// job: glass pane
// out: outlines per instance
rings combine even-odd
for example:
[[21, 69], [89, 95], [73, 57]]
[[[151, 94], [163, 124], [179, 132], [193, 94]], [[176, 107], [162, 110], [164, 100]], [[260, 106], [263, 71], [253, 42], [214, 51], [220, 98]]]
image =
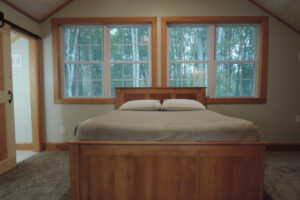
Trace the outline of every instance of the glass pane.
[[78, 66], [78, 80], [88, 80], [90, 79], [89, 74], [89, 65], [87, 64], [80, 64], [76, 65]]
[[90, 39], [89, 32], [89, 28], [79, 28], [79, 33], [78, 44], [89, 44], [90, 41], [88, 40]]
[[115, 97], [115, 87], [122, 87], [122, 81], [118, 81], [112, 80], [111, 83], [111, 96], [114, 97]]
[[194, 81], [203, 80], [207, 79], [207, 63], [196, 63], [194, 64], [193, 75], [193, 79]]
[[102, 28], [91, 28], [90, 31], [91, 44], [102, 44]]
[[134, 44], [134, 37], [135, 33], [134, 28], [123, 28], [123, 32], [124, 36], [123, 40], [123, 44]]
[[75, 35], [78, 34], [78, 30], [74, 29], [76, 28], [71, 28], [67, 27], [65, 28], [64, 29], [64, 33], [65, 45], [67, 45], [74, 44], [75, 42]]
[[188, 44], [193, 44], [195, 40], [195, 35], [194, 28], [192, 27], [183, 27], [183, 43]]
[[195, 47], [192, 43], [192, 45], [184, 45], [183, 50], [183, 60], [189, 60], [187, 61], [195, 60]]
[[124, 51], [123, 60], [128, 61], [133, 61], [133, 55], [135, 51], [134, 48], [135, 47], [131, 45], [127, 46], [128, 45], [124, 46]]
[[74, 61], [76, 60], [77, 46], [65, 46], [65, 61]]
[[124, 64], [124, 79], [134, 79], [134, 68], [133, 64], [126, 64], [128, 63]]
[[244, 45], [243, 48], [242, 60], [254, 60], [255, 54], [254, 46], [250, 45]]
[[138, 54], [136, 60], [139, 61], [148, 61], [149, 54], [148, 50], [148, 46], [136, 46], [138, 51]]
[[235, 44], [239, 44], [241, 43], [242, 27], [231, 27], [231, 38], [230, 43]]
[[179, 63], [170, 63], [169, 78], [172, 79], [180, 79], [181, 77], [181, 64]]
[[102, 64], [92, 64], [90, 65], [91, 75], [91, 79], [94, 80], [101, 80], [102, 78]]
[[111, 79], [122, 79], [122, 64], [111, 64], [110, 67], [110, 71]]
[[132, 80], [130, 81], [124, 81], [124, 87], [134, 87], [135, 85], [134, 86], [134, 81]]
[[255, 37], [255, 27], [253, 26], [246, 26], [244, 27], [243, 28], [242, 35], [243, 39], [243, 43], [248, 45], [252, 44], [252, 46], [255, 42], [254, 43]]
[[255, 64], [253, 63], [246, 63], [248, 64], [243, 64], [243, 79], [254, 79], [255, 69]]
[[148, 86], [148, 81], [146, 80], [139, 80], [138, 83], [137, 87], [148, 87], [149, 85]]
[[121, 61], [122, 59], [122, 46], [112, 45], [111, 48], [111, 61]]
[[182, 86], [185, 87], [192, 87], [193, 85], [193, 80], [184, 80], [181, 82], [183, 82]]
[[137, 28], [137, 32], [138, 44], [147, 44], [149, 42], [149, 38], [148, 27], [139, 27], [141, 28]]
[[236, 97], [241, 95], [241, 80], [230, 80], [230, 89], [228, 95], [229, 96], [234, 96]]
[[180, 87], [181, 85], [181, 80], [170, 80], [170, 86], [173, 87]]
[[217, 80], [216, 83], [216, 96], [227, 96], [228, 94], [228, 80]]
[[148, 64], [144, 63], [139, 63], [141, 64], [136, 64], [137, 70], [137, 75], [138, 79], [143, 79], [147, 80], [148, 78]]
[[79, 61], [89, 61], [89, 46], [79, 46], [78, 49], [78, 57]]
[[91, 46], [91, 60], [94, 61], [102, 61], [102, 46]]
[[98, 97], [102, 96], [102, 81], [93, 81], [91, 86], [91, 92], [92, 92], [91, 96], [98, 96]]
[[199, 60], [202, 61], [207, 60], [207, 45], [201, 45], [197, 44], [196, 46], [196, 50], [195, 55], [196, 56], [195, 60]]
[[169, 58], [171, 61], [178, 60], [182, 60], [181, 51], [181, 45], [170, 45], [169, 54]]
[[225, 26], [226, 27], [218, 26], [217, 25], [216, 32], [216, 43], [219, 44], [228, 44], [229, 42], [229, 36], [230, 28]]
[[179, 27], [170, 27], [169, 30], [169, 37], [170, 43], [181, 43], [181, 28]]
[[231, 45], [230, 48], [230, 60], [241, 60], [242, 46], [240, 45]]
[[78, 96], [82, 97], [89, 96], [90, 96], [89, 93], [90, 84], [93, 82], [87, 81], [79, 81], [78, 84]]
[[228, 79], [228, 72], [230, 65], [231, 64], [218, 63], [217, 65], [217, 69], [216, 78], [219, 79]]
[[65, 97], [72, 97], [76, 96], [76, 90], [77, 82], [73, 81], [65, 81], [64, 84], [65, 82], [64, 87], [65, 85], [64, 89]]
[[230, 69], [230, 79], [239, 79], [243, 78], [241, 76], [242, 68], [241, 64], [231, 64]]
[[230, 46], [227, 45], [216, 45], [216, 60], [229, 60], [229, 54], [228, 50], [229, 51], [228, 47]]
[[194, 64], [192, 63], [187, 63], [183, 64], [183, 79], [192, 79], [193, 77], [194, 68]]
[[111, 28], [110, 31], [110, 40], [111, 44], [122, 44], [122, 29], [120, 28], [113, 27], [115, 28]]
[[64, 64], [64, 79], [67, 80], [75, 80], [77, 79], [76, 72], [76, 68], [75, 64]]
[[198, 44], [207, 45], [208, 33], [207, 35], [208, 29], [207, 27], [196, 27], [195, 29], [196, 37], [196, 41], [194, 41]]
[[243, 80], [243, 83], [242, 96], [254, 96], [254, 80]]

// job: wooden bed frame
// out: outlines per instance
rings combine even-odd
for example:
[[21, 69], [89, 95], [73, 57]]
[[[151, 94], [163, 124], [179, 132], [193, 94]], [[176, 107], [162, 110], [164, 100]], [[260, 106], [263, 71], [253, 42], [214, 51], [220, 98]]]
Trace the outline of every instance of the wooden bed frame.
[[[119, 141], [69, 141], [71, 194], [72, 200], [85, 200], [89, 199], [106, 200], [262, 200], [264, 184], [265, 142], [175, 142]], [[161, 100], [171, 98], [195, 99], [206, 105], [205, 88], [116, 88], [116, 97], [115, 104], [117, 108], [127, 101], [137, 99], [157, 99]]]

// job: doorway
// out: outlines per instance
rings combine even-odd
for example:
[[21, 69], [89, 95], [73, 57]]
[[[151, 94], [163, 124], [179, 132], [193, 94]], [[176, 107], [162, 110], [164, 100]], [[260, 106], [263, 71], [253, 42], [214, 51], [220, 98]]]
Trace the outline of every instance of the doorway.
[[39, 56], [38, 40], [37, 40], [26, 35], [12, 30], [11, 35], [11, 46], [12, 68], [12, 74], [14, 99], [15, 133], [17, 156], [17, 163], [35, 154], [35, 152], [39, 152], [43, 150], [43, 146], [41, 122], [41, 112], [40, 89], [40, 79]]

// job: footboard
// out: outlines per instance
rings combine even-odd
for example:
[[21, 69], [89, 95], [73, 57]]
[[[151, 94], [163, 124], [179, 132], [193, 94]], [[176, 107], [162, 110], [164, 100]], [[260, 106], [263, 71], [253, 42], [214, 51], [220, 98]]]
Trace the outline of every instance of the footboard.
[[259, 142], [243, 142], [239, 143], [217, 142], [89, 142], [69, 142], [70, 160], [71, 196], [73, 200], [85, 200], [89, 199], [106, 200], [228, 200], [262, 200], [263, 196], [265, 143]]

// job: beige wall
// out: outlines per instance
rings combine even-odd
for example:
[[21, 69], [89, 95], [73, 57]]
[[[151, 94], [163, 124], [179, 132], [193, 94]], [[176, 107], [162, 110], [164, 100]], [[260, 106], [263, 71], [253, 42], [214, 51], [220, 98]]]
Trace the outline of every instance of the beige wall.
[[[266, 141], [287, 142], [300, 142], [300, 123], [295, 123], [295, 116], [300, 114], [300, 62], [297, 55], [300, 51], [300, 36], [273, 18], [270, 18], [268, 85], [267, 104], [227, 105], [209, 105], [209, 109], [233, 116], [247, 119], [255, 122], [261, 128], [261, 138]], [[245, 16], [268, 15], [245, 0], [150, 0], [76, 0], [58, 12], [54, 17], [124, 17], [153, 16], [161, 17], [164, 16]], [[60, 142], [72, 139], [74, 127], [79, 122], [87, 118], [107, 113], [114, 109], [113, 105], [70, 105], [54, 104], [53, 89], [53, 78], [51, 34], [51, 21], [47, 20], [42, 24], [40, 28], [43, 39], [43, 45], [42, 49], [44, 73], [44, 109], [46, 141], [51, 142]], [[158, 24], [158, 68], [160, 68], [160, 18]], [[66, 133], [60, 135], [60, 127], [65, 127]], [[158, 71], [159, 78], [160, 76], [160, 70]]]

